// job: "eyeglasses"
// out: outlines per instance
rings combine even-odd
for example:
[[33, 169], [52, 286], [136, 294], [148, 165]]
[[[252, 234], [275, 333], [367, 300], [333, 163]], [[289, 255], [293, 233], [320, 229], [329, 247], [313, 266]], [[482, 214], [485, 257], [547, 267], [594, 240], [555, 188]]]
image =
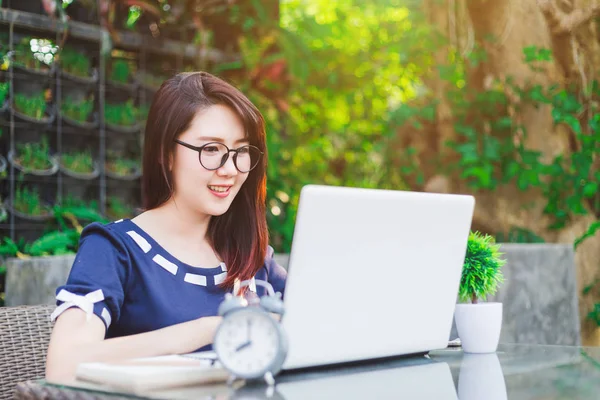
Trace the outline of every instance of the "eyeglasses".
[[216, 170], [222, 167], [227, 161], [231, 152], [233, 152], [233, 163], [237, 170], [242, 173], [247, 173], [257, 166], [263, 154], [258, 147], [250, 145], [246, 145], [236, 149], [229, 149], [225, 144], [217, 142], [211, 142], [198, 147], [189, 144], [174, 138], [174, 142], [198, 152], [200, 164], [207, 170]]

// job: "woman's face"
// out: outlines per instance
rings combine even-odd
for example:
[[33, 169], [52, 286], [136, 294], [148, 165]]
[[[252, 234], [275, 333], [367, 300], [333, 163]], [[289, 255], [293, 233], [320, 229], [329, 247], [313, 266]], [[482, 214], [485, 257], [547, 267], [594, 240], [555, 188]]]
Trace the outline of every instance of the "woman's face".
[[[216, 170], [209, 170], [202, 166], [199, 160], [199, 152], [176, 143], [172, 165], [172, 173], [174, 181], [174, 198], [178, 206], [182, 204], [195, 212], [212, 216], [222, 215], [227, 211], [248, 175], [237, 170], [233, 162], [233, 152], [231, 152], [225, 164]], [[213, 142], [223, 143], [230, 149], [236, 149], [249, 143], [245, 137], [245, 133], [243, 125], [239, 118], [229, 107], [221, 105], [214, 105], [199, 111], [193, 119], [189, 129], [180, 135], [177, 139], [190, 145], [199, 147], [205, 144]], [[212, 146], [205, 150], [209, 152], [218, 148]]]

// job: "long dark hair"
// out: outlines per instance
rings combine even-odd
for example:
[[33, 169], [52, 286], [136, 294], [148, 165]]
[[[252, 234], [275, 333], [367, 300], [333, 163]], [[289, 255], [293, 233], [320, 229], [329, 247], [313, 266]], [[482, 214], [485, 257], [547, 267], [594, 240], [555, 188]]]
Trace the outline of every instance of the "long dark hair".
[[173, 178], [168, 166], [175, 147], [174, 139], [187, 130], [198, 111], [217, 104], [227, 106], [238, 115], [244, 126], [247, 138], [251, 144], [259, 148], [264, 154], [258, 166], [251, 171], [227, 212], [220, 216], [212, 216], [207, 233], [208, 239], [214, 249], [227, 265], [228, 275], [221, 287], [232, 288], [236, 278], [243, 280], [253, 277], [264, 263], [268, 244], [268, 230], [266, 220], [266, 162], [267, 156], [264, 117], [244, 94], [228, 83], [206, 72], [180, 73], [165, 81], [155, 94], [149, 112], [146, 124], [143, 159], [142, 196], [145, 210], [149, 210], [160, 206], [170, 199], [173, 194]]

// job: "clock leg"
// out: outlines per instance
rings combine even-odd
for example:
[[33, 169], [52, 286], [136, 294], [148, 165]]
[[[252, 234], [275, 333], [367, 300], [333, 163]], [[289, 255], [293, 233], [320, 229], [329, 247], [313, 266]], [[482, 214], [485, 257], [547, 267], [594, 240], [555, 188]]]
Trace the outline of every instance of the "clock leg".
[[275, 380], [271, 372], [266, 372], [264, 375], [264, 379], [267, 384], [267, 385], [272, 386], [275, 384]]
[[232, 385], [235, 381], [237, 379], [235, 375], [230, 375], [227, 381], [227, 385], [229, 386], [233, 386]]
[[267, 399], [271, 399], [273, 396], [275, 392], [275, 386], [273, 385], [269, 385], [266, 390], [265, 392], [265, 396]]

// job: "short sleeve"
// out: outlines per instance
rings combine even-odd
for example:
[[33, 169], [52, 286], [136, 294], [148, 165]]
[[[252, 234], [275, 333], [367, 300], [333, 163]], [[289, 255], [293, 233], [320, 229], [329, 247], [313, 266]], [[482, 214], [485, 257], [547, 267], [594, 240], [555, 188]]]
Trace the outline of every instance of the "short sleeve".
[[265, 266], [267, 274], [267, 281], [272, 285], [275, 292], [280, 292], [284, 295], [285, 289], [285, 285], [287, 276], [287, 272], [282, 266], [277, 263], [273, 257], [274, 253], [274, 249], [270, 245], [267, 250], [267, 255], [265, 261]]
[[92, 223], [84, 228], [80, 237], [79, 248], [69, 275], [66, 284], [57, 288], [57, 307], [51, 317], [53, 321], [63, 312], [72, 307], [79, 307], [91, 317], [91, 313], [95, 314], [100, 317], [107, 330], [112, 322], [118, 320], [124, 297], [124, 291], [131, 266], [129, 255], [118, 234], [105, 225], [98, 223]]

